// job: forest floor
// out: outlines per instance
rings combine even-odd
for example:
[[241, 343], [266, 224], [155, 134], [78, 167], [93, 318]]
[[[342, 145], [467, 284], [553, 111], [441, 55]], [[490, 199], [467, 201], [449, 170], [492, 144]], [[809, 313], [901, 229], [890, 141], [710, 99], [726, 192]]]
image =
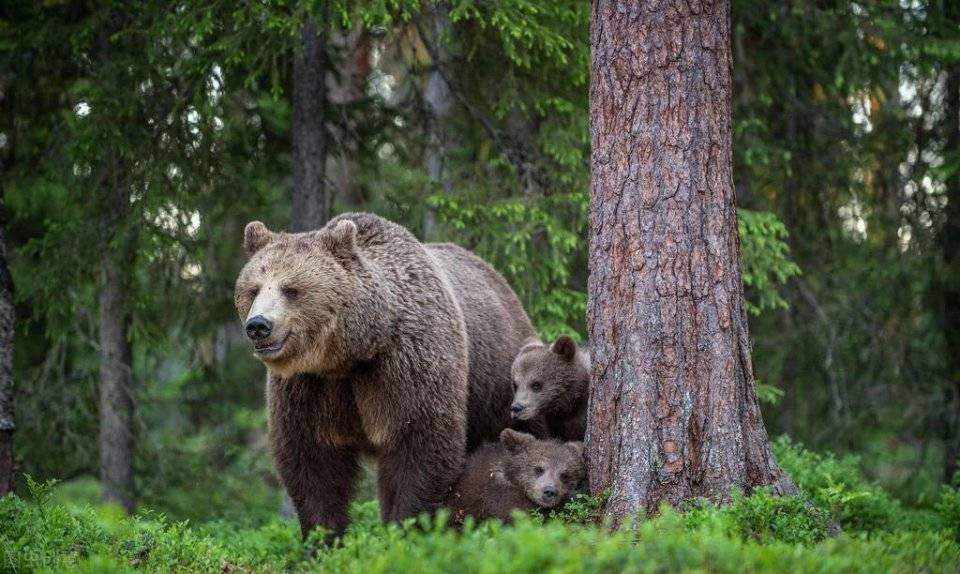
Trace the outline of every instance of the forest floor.
[[659, 516], [613, 532], [595, 521], [599, 500], [581, 496], [547, 519], [519, 514], [510, 527], [491, 521], [457, 532], [444, 525], [444, 518], [413, 520], [401, 525], [381, 525], [375, 501], [358, 501], [351, 506], [352, 524], [344, 538], [333, 546], [324, 546], [315, 538], [302, 543], [295, 523], [274, 518], [257, 524], [231, 520], [203, 522], [174, 521], [147, 509], [129, 518], [117, 507], [75, 503], [58, 496], [56, 485], [31, 482], [23, 498], [11, 494], [0, 501], [0, 572], [64, 571], [95, 572], [157, 571], [216, 572], [308, 571], [325, 572], [579, 572], [956, 572], [960, 571], [960, 490], [944, 486], [938, 498], [925, 507], [907, 507], [860, 475], [856, 459], [815, 454], [781, 439], [775, 446], [780, 461], [803, 489], [803, 497], [773, 497], [762, 490], [749, 497], [737, 495], [732, 504], [719, 508], [703, 501], [679, 512], [666, 507]]

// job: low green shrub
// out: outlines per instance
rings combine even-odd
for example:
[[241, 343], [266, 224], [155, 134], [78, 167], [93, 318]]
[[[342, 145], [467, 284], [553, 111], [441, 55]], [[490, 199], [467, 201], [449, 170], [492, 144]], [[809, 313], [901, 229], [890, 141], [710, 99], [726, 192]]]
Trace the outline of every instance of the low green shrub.
[[960, 543], [960, 488], [948, 486], [942, 486], [940, 497], [936, 504], [935, 509], [938, 525], [941, 529], [951, 531], [954, 536], [956, 541]]
[[617, 572], [707, 571], [712, 572], [960, 572], [960, 490], [944, 486], [936, 503], [928, 509], [908, 509], [860, 474], [856, 459], [814, 454], [783, 438], [775, 443], [778, 458], [804, 492], [800, 496], [778, 497], [761, 488], [749, 496], [735, 492], [730, 503], [721, 507], [706, 501], [693, 501], [681, 512], [665, 506], [656, 518], [636, 521], [614, 532], [599, 521], [605, 498], [581, 495], [547, 516], [516, 513], [514, 524], [468, 522], [460, 533], [446, 526], [446, 514], [388, 525], [382, 524], [375, 500], [351, 504], [351, 527], [333, 546], [324, 546], [319, 532], [303, 543], [296, 524], [272, 517], [264, 521], [235, 520], [236, 511], [212, 522], [175, 521], [148, 509], [128, 518], [119, 507], [94, 504], [96, 486], [80, 480], [61, 487], [29, 480], [26, 500], [13, 495], [0, 499], [0, 572], [48, 571], [53, 572], [269, 572], [292, 571], [377, 573], [382, 572]]
[[801, 497], [796, 496], [782, 497], [771, 494], [768, 489], [757, 489], [750, 497], [736, 491], [730, 504], [721, 507], [703, 500], [691, 503], [682, 516], [688, 529], [694, 531], [704, 525], [729, 535], [764, 543], [778, 542], [811, 544], [825, 539], [831, 531], [831, 520], [827, 512]]
[[[605, 572], [622, 571], [645, 572], [698, 571], [725, 572], [870, 572], [959, 571], [960, 548], [950, 531], [847, 533], [824, 538], [824, 519], [797, 498], [779, 499], [762, 492], [752, 497], [739, 497], [723, 510], [704, 505], [682, 514], [666, 507], [659, 516], [613, 532], [602, 526], [570, 523], [560, 519], [536, 520], [520, 513], [509, 527], [494, 521], [467, 525], [461, 533], [446, 527], [444, 512], [434, 519], [409, 520], [401, 525], [381, 525], [375, 501], [352, 505], [352, 524], [344, 538], [330, 547], [319, 545], [317, 536], [303, 545], [294, 523], [273, 522], [253, 529], [226, 522], [212, 522], [193, 527], [187, 522], [171, 522], [151, 513], [126, 519], [112, 508], [72, 507], [41, 498], [30, 503], [11, 495], [0, 500], [0, 571], [124, 572], [134, 570], [158, 572], [253, 572], [304, 571], [373, 574], [380, 572]], [[595, 503], [580, 499], [579, 505]]]
[[866, 479], [860, 471], [858, 458], [854, 456], [837, 457], [832, 454], [820, 454], [805, 449], [784, 436], [774, 441], [774, 450], [778, 461], [793, 479], [805, 496], [818, 506], [828, 511], [832, 519], [845, 530], [860, 531], [893, 530], [919, 518], [904, 510], [900, 502]]

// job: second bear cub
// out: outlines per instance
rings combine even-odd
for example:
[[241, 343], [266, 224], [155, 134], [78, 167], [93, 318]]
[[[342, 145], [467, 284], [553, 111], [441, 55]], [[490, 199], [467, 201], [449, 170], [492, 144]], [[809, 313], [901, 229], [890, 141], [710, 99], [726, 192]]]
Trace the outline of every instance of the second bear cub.
[[582, 442], [563, 443], [555, 440], [537, 440], [534, 436], [505, 428], [501, 434], [499, 443], [489, 443], [474, 451], [468, 458], [464, 472], [447, 499], [446, 506], [451, 510], [453, 523], [461, 526], [466, 516], [472, 516], [477, 520], [495, 518], [508, 522], [513, 510], [551, 509], [560, 506], [573, 495], [586, 474]]
[[529, 430], [539, 438], [553, 437], [569, 441], [583, 440], [585, 432], [590, 366], [590, 357], [587, 350], [579, 348], [571, 337], [564, 335], [557, 338], [553, 344], [548, 346], [537, 340], [529, 342], [520, 350], [512, 365], [511, 372], [514, 384], [514, 397], [511, 409], [514, 425]]

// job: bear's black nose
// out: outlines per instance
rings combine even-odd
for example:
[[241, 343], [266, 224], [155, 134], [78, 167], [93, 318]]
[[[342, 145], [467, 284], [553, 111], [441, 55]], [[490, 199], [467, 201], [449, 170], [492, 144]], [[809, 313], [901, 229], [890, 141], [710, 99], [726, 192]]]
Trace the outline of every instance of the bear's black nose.
[[548, 499], [552, 499], [557, 496], [557, 490], [552, 486], [548, 486], [543, 488], [542, 495], [543, 493], [544, 498]]
[[511, 414], [516, 415], [523, 411], [525, 407], [524, 406], [517, 403], [514, 403], [511, 407]]
[[272, 323], [260, 314], [250, 319], [246, 324], [245, 328], [247, 336], [253, 341], [257, 341], [268, 337], [272, 331]]

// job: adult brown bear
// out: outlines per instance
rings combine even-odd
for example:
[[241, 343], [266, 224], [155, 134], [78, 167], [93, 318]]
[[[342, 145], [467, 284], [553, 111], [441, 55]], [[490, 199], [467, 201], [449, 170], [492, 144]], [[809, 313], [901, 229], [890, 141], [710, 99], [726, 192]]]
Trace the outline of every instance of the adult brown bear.
[[494, 441], [508, 424], [512, 389], [509, 368], [523, 341], [535, 333], [515, 293], [497, 272], [470, 252], [451, 244], [423, 244], [402, 227], [372, 214], [344, 214], [332, 220], [322, 230], [294, 234], [270, 232], [261, 222], [251, 222], [245, 229], [244, 246], [249, 258], [236, 283], [235, 303], [257, 357], [267, 365], [267, 396], [271, 445], [280, 476], [295, 505], [304, 536], [317, 525], [341, 535], [347, 524], [347, 508], [362, 454], [377, 461], [379, 502], [384, 520], [397, 520], [437, 508], [463, 468], [465, 452], [486, 440]]

